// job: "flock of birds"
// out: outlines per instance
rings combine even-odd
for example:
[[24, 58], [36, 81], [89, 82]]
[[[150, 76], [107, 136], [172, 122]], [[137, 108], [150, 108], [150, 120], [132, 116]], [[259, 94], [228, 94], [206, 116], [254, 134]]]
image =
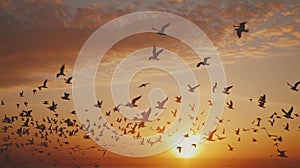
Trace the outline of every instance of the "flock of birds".
[[[81, 137], [88, 140], [91, 138], [87, 132], [94, 134], [96, 133], [90, 128], [91, 124], [100, 128], [107, 127], [108, 122], [102, 125], [95, 125], [98, 123], [90, 123], [89, 119], [86, 124], [80, 124], [76, 117], [76, 111], [74, 110], [65, 115], [66, 117], [62, 118], [61, 111], [58, 112], [58, 104], [56, 100], [44, 100], [41, 105], [50, 112], [44, 114], [41, 119], [35, 116], [36, 111], [30, 108], [30, 103], [25, 99], [27, 93], [21, 91], [15, 107], [19, 114], [7, 113], [2, 116], [0, 153], [4, 158], [4, 163], [11, 163], [12, 158], [8, 155], [10, 147], [13, 150], [17, 148], [24, 148], [28, 146], [33, 146], [32, 155], [36, 152], [41, 155], [48, 157], [52, 155], [53, 150], [57, 152], [63, 148], [68, 149], [71, 160], [75, 160], [74, 153], [79, 152], [84, 155], [87, 152], [94, 149], [101, 152], [103, 157], [107, 155], [106, 150], [101, 148], [96, 145], [83, 148], [81, 144], [72, 144], [70, 139], [73, 137]], [[155, 133], [163, 133], [173, 121], [165, 121], [163, 126], [154, 126], [153, 122], [148, 123], [149, 117], [152, 112], [151, 108], [130, 120], [125, 117], [120, 116], [120, 106], [124, 106], [132, 108], [138, 107], [138, 101], [143, 97], [140, 95], [135, 97], [130, 101], [124, 104], [120, 104], [105, 112], [104, 116], [113, 122], [110, 125], [119, 129], [122, 134], [132, 135], [134, 139], [140, 139], [140, 145], [150, 144], [151, 146], [162, 141], [160, 138], [153, 140], [143, 138], [141, 130], [147, 127]], [[243, 132], [251, 131], [256, 132], [260, 129], [264, 130], [267, 136], [273, 139], [275, 147], [279, 157], [287, 157], [285, 150], [279, 150], [279, 143], [283, 142], [283, 137], [269, 133], [266, 127], [261, 127], [261, 122], [263, 119], [259, 117], [251, 123], [257, 126], [252, 128], [237, 128], [234, 133], [238, 136]], [[299, 114], [293, 114], [294, 108], [292, 107], [287, 111], [282, 108], [282, 115], [275, 112], [267, 119], [272, 128], [276, 120], [284, 118], [289, 119], [300, 116]], [[217, 128], [207, 133], [206, 141], [220, 141], [226, 139], [224, 128], [220, 134], [217, 134]], [[65, 85], [72, 85], [72, 76], [66, 78], [65, 69], [65, 65], [62, 65], [56, 75], [57, 80], [64, 78]], [[32, 95], [37, 95], [48, 88], [48, 81], [46, 78], [43, 83], [32, 90]], [[149, 61], [158, 60], [164, 49], [157, 50], [154, 44], [151, 58], [149, 56]], [[242, 32], [249, 32], [245, 27], [246, 22], [241, 22], [239, 26], [234, 26], [238, 37], [241, 38]], [[190, 129], [194, 135], [199, 128], [205, 123], [198, 123], [198, 117], [190, 117], [197, 130]], [[158, 100], [156, 108], [166, 110], [166, 105], [167, 101], [172, 101], [167, 97], [159, 102]], [[207, 57], [195, 65], [197, 69], [202, 66], [210, 66], [209, 61], [212, 57]], [[267, 101], [266, 95], [261, 95], [258, 100], [258, 106], [264, 109]], [[160, 29], [153, 28], [157, 34], [162, 36], [167, 35], [165, 32], [170, 23], [168, 23]], [[70, 101], [71, 94], [67, 92], [63, 92], [60, 98], [63, 101]], [[192, 93], [201, 86], [197, 84], [187, 86], [187, 90]], [[291, 90], [298, 91], [300, 81], [294, 84], [287, 83]], [[229, 95], [233, 86], [225, 86], [222, 91], [224, 94]], [[91, 104], [95, 108], [103, 108], [103, 100], [97, 100], [96, 104]], [[3, 109], [6, 105], [11, 103], [1, 99], [0, 110], [3, 115]], [[230, 99], [226, 104], [228, 109], [234, 110], [234, 102]], [[169, 113], [169, 118], [175, 119], [177, 116], [177, 108]], [[175, 103], [181, 104], [183, 97], [179, 95], [174, 98]], [[137, 88], [140, 89], [147, 87], [152, 83], [148, 82], [140, 84]], [[211, 90], [214, 94], [218, 87], [218, 83], [216, 81]], [[224, 119], [216, 117], [216, 121], [220, 126], [224, 121]], [[185, 149], [181, 146], [175, 146], [179, 153]], [[227, 145], [229, 151], [234, 151], [235, 149], [231, 144]], [[285, 130], [289, 131], [289, 123], [283, 126]], [[192, 111], [195, 109], [195, 104], [189, 104]], [[112, 139], [118, 141], [118, 137], [113, 135]], [[183, 137], [188, 138], [190, 133], [186, 133]], [[252, 142], [257, 142], [257, 138], [252, 138]], [[102, 128], [99, 134], [101, 136], [104, 132]], [[213, 102], [208, 100], [209, 105], [212, 106]], [[191, 144], [191, 146], [196, 148], [197, 144]], [[117, 121], [112, 121], [112, 115]], [[241, 137], [238, 137], [238, 141], [241, 141]], [[254, 99], [249, 99], [251, 103]], [[47, 149], [51, 146], [52, 150]], [[40, 157], [39, 162], [43, 161]], [[200, 115], [205, 114], [202, 111]], [[161, 121], [158, 117], [157, 121]], [[58, 162], [58, 159], [53, 161]]]

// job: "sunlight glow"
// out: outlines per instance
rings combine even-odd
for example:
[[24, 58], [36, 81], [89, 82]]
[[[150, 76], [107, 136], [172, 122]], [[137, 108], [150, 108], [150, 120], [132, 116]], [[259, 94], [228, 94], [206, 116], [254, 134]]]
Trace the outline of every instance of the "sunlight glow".
[[[189, 135], [189, 137], [182, 140], [175, 148], [175, 152], [178, 157], [185, 158], [193, 158], [195, 155], [199, 150], [199, 136], [191, 135]], [[179, 149], [177, 147], [181, 148], [181, 152], [179, 152]]]

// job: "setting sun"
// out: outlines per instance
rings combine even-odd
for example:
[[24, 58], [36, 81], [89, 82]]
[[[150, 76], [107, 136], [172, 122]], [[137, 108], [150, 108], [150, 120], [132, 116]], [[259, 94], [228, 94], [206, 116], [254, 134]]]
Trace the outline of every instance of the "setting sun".
[[185, 138], [177, 145], [175, 150], [173, 151], [176, 153], [177, 157], [184, 158], [191, 158], [195, 157], [198, 152], [199, 152], [199, 148], [198, 144], [199, 140], [199, 136], [189, 135], [189, 136]]

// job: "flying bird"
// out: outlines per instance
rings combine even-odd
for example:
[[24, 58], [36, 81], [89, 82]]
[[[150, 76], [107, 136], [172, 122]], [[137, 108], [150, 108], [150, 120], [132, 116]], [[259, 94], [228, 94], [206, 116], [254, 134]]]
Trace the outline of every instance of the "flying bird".
[[64, 79], [66, 84], [73, 84], [71, 83], [72, 77], [68, 77], [70, 78]]
[[152, 56], [148, 58], [150, 59], [148, 60], [154, 59], [155, 60], [159, 60], [158, 56], [160, 56], [158, 55], [162, 53], [164, 49], [160, 49], [159, 51], [156, 51], [156, 47], [154, 44], [152, 52]]
[[226, 103], [228, 108], [233, 110], [234, 108], [233, 107], [233, 103], [231, 99], [230, 101]]
[[280, 153], [276, 156], [281, 157], [287, 158], [287, 155], [285, 153], [288, 151], [282, 151], [278, 149], [277, 148], [277, 152]]
[[60, 97], [64, 100], [70, 100], [69, 95], [70, 97], [70, 94], [65, 92], [64, 95], [64, 96]]
[[230, 94], [229, 90], [233, 88], [233, 86], [227, 86], [229, 87], [225, 87], [223, 91], [224, 94]]
[[293, 105], [289, 110], [287, 113], [283, 108], [282, 111], [284, 114], [283, 116], [286, 118], [291, 119], [293, 119], [292, 115], [293, 109]]
[[142, 83], [142, 84], [137, 87], [139, 88], [146, 87], [146, 86], [150, 84], [151, 83]]
[[230, 148], [227, 150], [232, 151], [235, 149], [230, 145], [228, 144], [228, 148]]
[[212, 89], [212, 90], [214, 94], [217, 87], [217, 83], [216, 81]]
[[213, 138], [214, 133], [218, 130], [216, 129], [208, 133], [208, 137], [205, 139], [208, 141], [215, 141]]
[[181, 146], [177, 146], [177, 148], [175, 149], [177, 149], [179, 153], [181, 153], [182, 147]]
[[176, 98], [175, 102], [177, 103], [181, 103], [182, 96], [178, 96], [174, 97]]
[[242, 22], [238, 25], [240, 26], [237, 26], [233, 25], [233, 27], [238, 27], [234, 29], [236, 31], [238, 38], [241, 38], [242, 34], [242, 32], [249, 32], [249, 30], [247, 29], [245, 29], [245, 24], [248, 22]]
[[198, 88], [200, 85], [199, 84], [195, 86], [193, 86], [193, 87], [188, 84], [187, 86], [188, 86], [190, 92], [194, 92], [196, 88]]
[[163, 25], [160, 30], [153, 27], [152, 28], [152, 29], [158, 32], [155, 32], [159, 35], [167, 35], [165, 34], [165, 30], [170, 24], [171, 23], [166, 23], [168, 24]]
[[200, 67], [202, 65], [211, 65], [208, 63], [208, 59], [212, 58], [210, 57], [205, 57], [203, 61], [198, 63], [196, 66], [196, 67]]
[[164, 106], [168, 99], [168, 97], [166, 98], [162, 101], [160, 102], [161, 101], [157, 101], [157, 102], [158, 106], [157, 104], [156, 108], [161, 109], [166, 109]]
[[103, 100], [99, 101], [98, 99], [97, 102], [94, 106], [98, 108], [101, 108], [102, 106]]
[[60, 69], [60, 72], [56, 74], [56, 78], [58, 78], [60, 76], [66, 76], [64, 73], [65, 65], [63, 64]]
[[291, 87], [290, 88], [290, 89], [295, 91], [299, 91], [297, 88], [300, 83], [300, 81], [298, 81], [298, 82], [293, 85], [292, 85], [289, 83], [286, 84]]
[[126, 102], [128, 103], [124, 106], [131, 107], [135, 107], [139, 106], [135, 103], [143, 96], [139, 95], [141, 96], [138, 96], [134, 98], [133, 98], [131, 102]]
[[261, 96], [260, 95], [258, 102], [259, 103], [258, 106], [262, 108], [265, 108], [265, 106], [264, 106], [266, 102], [266, 95], [265, 94]]

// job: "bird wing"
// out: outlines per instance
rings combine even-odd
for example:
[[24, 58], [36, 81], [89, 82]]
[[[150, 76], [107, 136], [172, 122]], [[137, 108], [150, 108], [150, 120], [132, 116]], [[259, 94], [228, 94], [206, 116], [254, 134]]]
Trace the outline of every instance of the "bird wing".
[[201, 65], [202, 63], [203, 65], [203, 62], [199, 62], [196, 67], [200, 67]]
[[164, 49], [160, 49], [162, 50], [160, 50], [155, 54], [159, 55]]
[[46, 78], [43, 84], [44, 88], [45, 86], [46, 88], [47, 80]]
[[153, 27], [151, 28], [156, 31], [161, 31]]
[[240, 39], [241, 37], [241, 31], [237, 30], [236, 33], [237, 31], [237, 35]]
[[191, 89], [193, 88], [188, 84], [187, 86]]
[[163, 27], [162, 25], [161, 31], [164, 32], [166, 28], [171, 24], [169, 22], [167, 25], [166, 23]]
[[291, 115], [291, 114], [293, 111], [293, 105], [288, 112], [287, 114], [290, 115]]
[[206, 61], [212, 57], [205, 57], [204, 60], [204, 62], [208, 62]]
[[293, 85], [295, 86], [293, 87], [297, 88], [297, 87], [300, 83], [300, 81], [299, 81]]
[[163, 105], [167, 102], [168, 98], [168, 97], [161, 102]]
[[65, 65], [63, 64], [60, 69], [60, 72], [63, 73], [64, 71]]
[[234, 85], [227, 87], [226, 90], [229, 91], [233, 86]]
[[143, 96], [139, 95], [141, 96], [136, 97], [133, 99], [132, 100], [131, 104], [135, 105], [135, 103]]
[[153, 48], [152, 52], [153, 56], [156, 55], [156, 46], [153, 46]]

